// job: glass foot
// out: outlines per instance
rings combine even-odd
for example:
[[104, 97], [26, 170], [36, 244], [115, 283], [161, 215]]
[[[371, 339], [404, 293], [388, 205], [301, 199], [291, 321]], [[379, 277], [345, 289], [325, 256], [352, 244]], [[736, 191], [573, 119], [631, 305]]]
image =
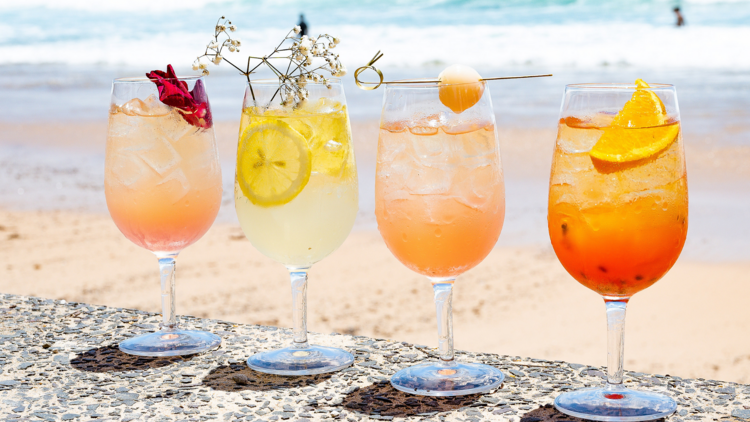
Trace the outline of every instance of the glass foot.
[[562, 394], [555, 399], [555, 406], [560, 412], [580, 418], [598, 421], [643, 421], [659, 419], [671, 415], [676, 409], [676, 402], [666, 395], [650, 392], [631, 390], [621, 386], [608, 385], [601, 388], [586, 388]]
[[159, 357], [176, 356], [196, 354], [216, 348], [221, 344], [221, 338], [214, 334], [202, 331], [184, 330], [174, 330], [172, 331], [160, 331], [143, 335], [125, 340], [119, 344], [119, 348], [122, 352], [133, 355]]
[[487, 365], [477, 364], [454, 363], [450, 365], [440, 363], [430, 362], [409, 367], [398, 372], [391, 377], [391, 385], [398, 390], [412, 394], [432, 396], [457, 396], [488, 392], [500, 386], [505, 377], [498, 369]]
[[354, 360], [353, 355], [341, 349], [319, 346], [310, 346], [306, 348], [289, 347], [256, 354], [247, 359], [247, 365], [252, 369], [259, 372], [278, 375], [294, 376], [319, 374], [338, 371], [351, 365]]

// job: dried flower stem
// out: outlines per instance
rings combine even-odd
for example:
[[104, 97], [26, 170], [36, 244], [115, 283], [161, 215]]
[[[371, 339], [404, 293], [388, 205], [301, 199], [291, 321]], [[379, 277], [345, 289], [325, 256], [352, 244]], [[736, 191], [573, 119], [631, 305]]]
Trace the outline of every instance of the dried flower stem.
[[[281, 95], [282, 105], [298, 105], [306, 100], [309, 94], [305, 87], [308, 81], [321, 82], [330, 88], [330, 81], [317, 71], [327, 71], [333, 76], [342, 76], [346, 75], [346, 69], [340, 61], [338, 55], [330, 52], [341, 40], [328, 34], [319, 35], [316, 39], [305, 36], [297, 38], [301, 28], [297, 26], [290, 30], [271, 54], [263, 57], [253, 56], [248, 56], [245, 70], [225, 58], [222, 54], [225, 48], [232, 53], [239, 52], [240, 41], [232, 38], [229, 32], [234, 32], [237, 28], [223, 16], [216, 23], [214, 37], [207, 45], [203, 55], [197, 57], [193, 64], [193, 70], [201, 70], [204, 75], [209, 75], [205, 59], [217, 65], [224, 61], [236, 69], [246, 77], [253, 100], [256, 100], [250, 77], [260, 66], [265, 64], [279, 79], [279, 88], [272, 97], [271, 102], [277, 94]], [[289, 60], [285, 72], [281, 71], [269, 61], [273, 59]], [[323, 58], [327, 63], [311, 69], [314, 58]], [[282, 48], [288, 40], [292, 43], [291, 47]], [[251, 68], [252, 59], [260, 61]], [[289, 55], [279, 55], [287, 51]]]

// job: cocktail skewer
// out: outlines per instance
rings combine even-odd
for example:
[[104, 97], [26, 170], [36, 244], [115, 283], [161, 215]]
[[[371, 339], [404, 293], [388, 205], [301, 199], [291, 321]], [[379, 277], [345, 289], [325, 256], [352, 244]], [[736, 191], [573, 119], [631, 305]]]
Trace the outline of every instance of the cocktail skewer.
[[[373, 66], [376, 61], [380, 59], [383, 55], [379, 50], [374, 57], [369, 61], [367, 65], [357, 68], [354, 73], [355, 82], [357, 86], [364, 90], [372, 90], [376, 89], [383, 84], [408, 84], [431, 83], [439, 83], [440, 79], [422, 79], [408, 80], [384, 81], [384, 77], [381, 71]], [[540, 75], [531, 75], [509, 76], [484, 78], [480, 78], [479, 81], [534, 78], [545, 77], [550, 77], [554, 75], [550, 74], [542, 74]], [[370, 82], [360, 81], [358, 78], [361, 73], [367, 69], [371, 69], [377, 73], [380, 79], [380, 82]], [[374, 86], [362, 86], [364, 85], [376, 85]]]

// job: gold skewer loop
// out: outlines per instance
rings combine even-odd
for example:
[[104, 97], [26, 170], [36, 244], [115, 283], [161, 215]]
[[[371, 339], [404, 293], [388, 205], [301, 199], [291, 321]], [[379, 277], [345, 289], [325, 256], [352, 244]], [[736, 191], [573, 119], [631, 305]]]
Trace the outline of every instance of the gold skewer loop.
[[[378, 51], [374, 57], [369, 61], [367, 65], [356, 69], [354, 73], [355, 82], [358, 87], [364, 90], [374, 90], [378, 88], [383, 82], [384, 77], [381, 71], [372, 65], [384, 55], [379, 51]], [[379, 82], [361, 82], [358, 78], [361, 73], [367, 69], [371, 69], [377, 73], [379, 77]], [[376, 85], [373, 87], [367, 87], [362, 85], [364, 84], [371, 85]]]

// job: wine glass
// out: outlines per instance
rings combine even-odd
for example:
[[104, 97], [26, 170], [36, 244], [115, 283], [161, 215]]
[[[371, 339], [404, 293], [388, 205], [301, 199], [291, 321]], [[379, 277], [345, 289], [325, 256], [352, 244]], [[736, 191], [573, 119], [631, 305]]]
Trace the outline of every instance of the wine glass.
[[169, 106], [159, 99], [160, 92], [156, 84], [148, 78], [126, 78], [113, 80], [105, 162], [105, 192], [108, 209], [119, 230], [132, 242], [154, 253], [158, 259], [161, 279], [162, 322], [159, 331], [123, 341], [118, 347], [125, 353], [144, 356], [172, 356], [193, 354], [219, 347], [221, 338], [208, 332], [180, 329], [175, 312], [175, 259], [182, 250], [203, 236], [215, 220], [220, 206], [222, 192], [221, 173], [208, 102], [203, 83], [202, 77], [167, 77], [164, 81], [190, 89], [196, 104], [202, 107], [199, 114], [192, 109]]
[[235, 183], [235, 205], [238, 218], [245, 235], [260, 252], [286, 266], [291, 278], [294, 326], [292, 343], [289, 347], [254, 354], [247, 361], [248, 366], [256, 371], [280, 375], [308, 375], [332, 372], [345, 368], [353, 363], [353, 356], [342, 349], [311, 345], [307, 341], [307, 274], [311, 266], [341, 246], [352, 228], [358, 209], [358, 187], [351, 133], [343, 87], [339, 79], [329, 78], [326, 83], [307, 81], [308, 98], [303, 103], [289, 104], [282, 98], [278, 79], [251, 81], [245, 92], [238, 145], [237, 167]]
[[[379, 230], [386, 244], [395, 257], [412, 270], [428, 277], [433, 286], [438, 324], [439, 348], [439, 361], [419, 364], [402, 370], [392, 376], [391, 383], [396, 389], [413, 394], [436, 396], [454, 396], [485, 392], [500, 386], [505, 376], [495, 367], [473, 363], [460, 363], [454, 360], [451, 305], [453, 284], [456, 277], [480, 263], [494, 247], [501, 231], [505, 212], [503, 176], [495, 120], [488, 87], [484, 81], [470, 84], [442, 85], [431, 83], [387, 84], [381, 118], [377, 156], [376, 181], [376, 214]], [[460, 92], [478, 93], [475, 105], [443, 104], [441, 100], [461, 98]]]
[[648, 85], [639, 80], [635, 84], [579, 84], [566, 86], [552, 166], [549, 195], [548, 226], [551, 242], [562, 265], [577, 281], [601, 295], [605, 301], [608, 329], [608, 367], [606, 384], [601, 387], [583, 389], [562, 394], [554, 401], [557, 409], [572, 416], [601, 421], [637, 421], [658, 419], [673, 413], [676, 407], [675, 401], [665, 395], [628, 389], [623, 384], [624, 325], [626, 306], [631, 296], [656, 282], [672, 267], [682, 250], [687, 232], [688, 206], [687, 182], [679, 113], [675, 88], [670, 85], [656, 84]]

